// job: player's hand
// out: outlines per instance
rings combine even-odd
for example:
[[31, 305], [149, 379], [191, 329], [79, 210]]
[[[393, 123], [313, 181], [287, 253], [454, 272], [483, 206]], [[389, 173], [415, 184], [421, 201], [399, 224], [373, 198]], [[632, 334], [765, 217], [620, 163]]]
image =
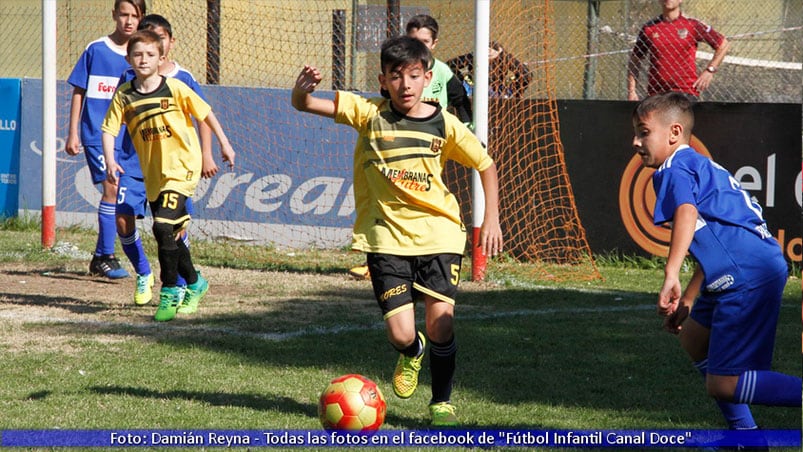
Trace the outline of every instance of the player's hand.
[[217, 165], [212, 156], [206, 153], [203, 153], [202, 166], [202, 172], [201, 174], [203, 178], [208, 179], [214, 177], [217, 173], [219, 169]]
[[69, 135], [65, 145], [65, 152], [69, 155], [74, 156], [78, 154], [82, 151], [82, 147], [80, 141], [78, 137], [74, 135]]
[[713, 73], [707, 71], [703, 71], [692, 86], [700, 92], [705, 91], [709, 87], [714, 75]]
[[315, 66], [305, 65], [298, 77], [296, 81], [295, 87], [308, 93], [312, 93], [323, 78], [320, 72]]
[[113, 162], [107, 162], [107, 168], [106, 173], [108, 182], [114, 185], [118, 185], [118, 178], [119, 180], [118, 173], [123, 174], [125, 173], [123, 169], [116, 162], [112, 161]]
[[479, 242], [477, 245], [481, 250], [483, 255], [494, 257], [502, 252], [503, 242], [502, 232], [498, 220], [494, 221], [486, 218], [481, 227], [480, 232]]
[[659, 315], [664, 316], [671, 315], [677, 309], [679, 301], [681, 297], [681, 287], [679, 279], [676, 277], [671, 277], [667, 276], [664, 281], [662, 288], [659, 294], [657, 306]]
[[665, 317], [663, 323], [663, 329], [672, 334], [679, 334], [682, 328], [682, 325], [690, 313], [690, 308], [691, 304], [682, 299], [676, 305], [676, 309], [670, 314]]
[[235, 158], [235, 152], [231, 146], [228, 144], [225, 146], [221, 146], [221, 154], [223, 162], [228, 163], [228, 167], [230, 170], [234, 168]]

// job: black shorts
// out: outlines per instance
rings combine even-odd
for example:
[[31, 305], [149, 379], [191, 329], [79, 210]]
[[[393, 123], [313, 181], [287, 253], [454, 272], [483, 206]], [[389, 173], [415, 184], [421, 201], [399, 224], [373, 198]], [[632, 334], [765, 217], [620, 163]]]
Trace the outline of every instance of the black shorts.
[[149, 203], [153, 218], [155, 223], [161, 223], [172, 224], [174, 232], [180, 232], [187, 226], [191, 218], [187, 208], [187, 196], [171, 191], [165, 191], [160, 193], [156, 200]]
[[462, 261], [462, 256], [458, 254], [440, 254], [421, 256], [400, 256], [387, 254], [367, 253], [367, 260], [375, 297], [381, 309], [385, 319], [403, 310], [414, 308], [412, 303], [426, 295], [453, 305], [458, 286]]

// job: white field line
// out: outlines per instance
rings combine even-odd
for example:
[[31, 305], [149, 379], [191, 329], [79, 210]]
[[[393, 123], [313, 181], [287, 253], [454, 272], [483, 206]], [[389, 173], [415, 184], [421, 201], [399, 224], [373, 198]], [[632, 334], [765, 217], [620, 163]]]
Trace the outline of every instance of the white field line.
[[[39, 315], [35, 316], [11, 312], [0, 312], [0, 320], [8, 320], [27, 323], [62, 324], [78, 325], [97, 328], [123, 328], [144, 331], [159, 330], [179, 333], [183, 332], [196, 334], [200, 332], [214, 334], [264, 340], [274, 342], [280, 342], [304, 336], [321, 336], [358, 331], [384, 329], [384, 323], [336, 325], [329, 327], [302, 328], [296, 331], [281, 333], [256, 333], [233, 328], [192, 325], [179, 325], [167, 323], [145, 323], [115, 322], [73, 319]], [[457, 315], [457, 321], [471, 321], [515, 317], [538, 316], [561, 314], [591, 314], [655, 310], [655, 305], [637, 305], [633, 306], [618, 306], [587, 308], [563, 308], [529, 309], [510, 311]]]
[[[256, 333], [233, 328], [191, 325], [183, 326], [166, 323], [145, 323], [115, 322], [71, 319], [47, 316], [33, 316], [7, 312], [0, 314], [0, 320], [22, 321], [26, 323], [43, 323], [79, 325], [98, 328], [125, 328], [133, 330], [149, 331], [154, 330], [175, 332], [179, 333], [183, 332], [196, 334], [200, 332], [262, 340], [273, 342], [280, 342], [304, 336], [322, 336], [359, 331], [383, 329], [384, 323], [337, 325], [328, 327], [303, 328], [296, 331], [281, 333]], [[592, 314], [626, 312], [652, 311], [656, 309], [654, 304], [647, 305], [613, 306], [582, 308], [561, 308], [527, 309], [511, 311], [466, 314], [457, 316], [457, 321], [474, 321], [514, 317], [541, 316], [560, 314]], [[790, 305], [782, 305], [782, 308], [795, 307]]]

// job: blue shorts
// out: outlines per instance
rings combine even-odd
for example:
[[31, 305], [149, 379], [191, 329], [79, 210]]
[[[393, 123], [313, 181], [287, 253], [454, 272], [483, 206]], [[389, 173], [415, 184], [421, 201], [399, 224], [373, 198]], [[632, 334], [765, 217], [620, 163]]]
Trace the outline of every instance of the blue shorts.
[[771, 366], [782, 295], [787, 277], [784, 273], [760, 286], [741, 290], [728, 291], [719, 293], [704, 293], [695, 301], [690, 316], [700, 324], [710, 329], [708, 356], [708, 373], [725, 376], [739, 375], [748, 370], [769, 370]]
[[[89, 146], [85, 145], [84, 148], [84, 152], [88, 167], [89, 167], [93, 184], [97, 184], [101, 183], [107, 179], [106, 169], [107, 169], [102, 146], [96, 145]], [[118, 151], [115, 149], [115, 157]]]
[[[138, 219], [144, 218], [146, 209], [148, 203], [144, 179], [136, 177], [131, 177], [121, 173], [118, 180], [118, 191], [116, 209], [116, 214], [133, 216]], [[185, 209], [190, 216], [194, 214], [192, 198], [186, 198]]]
[[131, 177], [121, 173], [118, 180], [118, 188], [116, 210], [116, 215], [126, 215], [133, 216], [138, 219], [144, 218], [147, 204], [147, 200], [144, 180], [141, 178]]

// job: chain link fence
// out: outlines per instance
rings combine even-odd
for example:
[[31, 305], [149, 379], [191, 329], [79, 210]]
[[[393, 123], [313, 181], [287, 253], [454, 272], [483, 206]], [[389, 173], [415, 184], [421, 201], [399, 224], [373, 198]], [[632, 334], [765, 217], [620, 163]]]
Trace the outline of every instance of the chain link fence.
[[[627, 61], [640, 27], [662, 11], [658, 0], [553, 0], [551, 6], [554, 35], [550, 42], [538, 42], [515, 25], [517, 18], [510, 12], [511, 0], [493, 0], [490, 36], [531, 68], [548, 62], [538, 60], [533, 47], [548, 46], [556, 76], [554, 82], [555, 96], [560, 99], [622, 100], [627, 98]], [[803, 71], [800, 64], [803, 51], [803, 0], [765, 0], [758, 2], [739, 0], [688, 0], [682, 4], [684, 15], [702, 20], [727, 37], [732, 48], [710, 86], [700, 97], [704, 101], [800, 103], [803, 96]], [[375, 89], [375, 60], [370, 56], [372, 39], [378, 43], [385, 37], [388, 5], [395, 3], [402, 23], [411, 15], [423, 12], [433, 15], [441, 24], [441, 34], [436, 56], [443, 61], [472, 51], [474, 30], [473, 0], [419, 0], [413, 1], [344, 0], [320, 2], [332, 10], [354, 11], [346, 18], [347, 53], [351, 56], [369, 54], [353, 58], [346, 73], [346, 88], [368, 90]], [[28, 0], [0, 0], [0, 77], [41, 77], [41, 3]], [[64, 80], [86, 44], [112, 31], [111, 0], [59, 0], [59, 25], [58, 74]], [[256, 59], [285, 52], [281, 47], [266, 45], [294, 32], [287, 27], [303, 27], [304, 17], [297, 17], [293, 23], [277, 19], [273, 12], [289, 5], [298, 10], [296, 2], [285, 0], [220, 0], [223, 15], [230, 5], [245, 3], [256, 13], [248, 22], [219, 29], [225, 44], [227, 34], [242, 34]], [[166, 0], [148, 1], [149, 11], [163, 14], [174, 22], [178, 39], [177, 58], [203, 82], [209, 55], [204, 44], [207, 18], [206, 2], [174, 2]], [[286, 59], [293, 70], [285, 69], [281, 58], [258, 68], [246, 77], [227, 77], [231, 84], [283, 88], [291, 86], [299, 54]], [[702, 42], [697, 53], [698, 72], [704, 70], [714, 51]], [[227, 84], [226, 65], [221, 68], [220, 83]], [[227, 58], [225, 46], [220, 49], [220, 59]], [[309, 48], [310, 55], [320, 53], [321, 49]], [[537, 90], [531, 90], [525, 96], [539, 95]]]

